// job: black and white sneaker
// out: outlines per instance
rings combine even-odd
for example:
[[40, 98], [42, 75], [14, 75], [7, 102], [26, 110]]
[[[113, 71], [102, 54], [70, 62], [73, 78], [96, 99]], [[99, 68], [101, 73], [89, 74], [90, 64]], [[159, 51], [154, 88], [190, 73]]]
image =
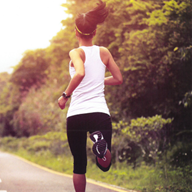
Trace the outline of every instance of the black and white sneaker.
[[92, 140], [94, 144], [92, 148], [93, 153], [97, 156], [97, 157], [102, 158], [104, 157], [107, 151], [107, 143], [104, 138], [101, 132], [99, 131], [95, 131], [97, 132], [93, 132], [90, 136], [91, 141]]

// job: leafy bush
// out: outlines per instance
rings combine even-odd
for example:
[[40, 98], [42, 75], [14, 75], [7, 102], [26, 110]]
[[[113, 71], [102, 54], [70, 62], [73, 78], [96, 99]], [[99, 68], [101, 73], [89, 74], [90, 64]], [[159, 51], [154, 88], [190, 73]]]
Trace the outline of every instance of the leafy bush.
[[[133, 189], [148, 192], [154, 192], [158, 191], [163, 192], [188, 192], [192, 191], [192, 186], [191, 182], [192, 178], [192, 170], [190, 165], [176, 168], [169, 164], [170, 161], [160, 160], [160, 158], [156, 167], [148, 166], [143, 162], [140, 163], [140, 166], [133, 170], [126, 162], [119, 163], [119, 162], [113, 163], [111, 168], [107, 174], [102, 172], [96, 167], [95, 162], [95, 157], [91, 151], [92, 142], [88, 140], [88, 160], [88, 168], [87, 177], [97, 180], [120, 186], [129, 189]], [[28, 138], [21, 138], [5, 137], [0, 139], [0, 146], [1, 150], [5, 150], [14, 153], [34, 162], [52, 169], [58, 171], [72, 174], [72, 169], [73, 163], [71, 154], [68, 147], [66, 133], [60, 132], [49, 132], [48, 134], [42, 135], [33, 136]], [[174, 148], [171, 152], [167, 154], [169, 160], [171, 156], [175, 151]], [[55, 147], [55, 141], [57, 141], [57, 145]], [[118, 130], [122, 132], [121, 128]], [[113, 138], [114, 141], [117, 138]]]
[[38, 91], [34, 88], [31, 88], [27, 96], [23, 101], [18, 110], [14, 115], [13, 121], [14, 129], [17, 134], [17, 136], [21, 137], [24, 136], [31, 136], [33, 135], [45, 133], [49, 131], [60, 131], [64, 130], [65, 126], [66, 113], [65, 115], [66, 109], [62, 112], [58, 106], [57, 99], [60, 95], [59, 94], [60, 87], [57, 87], [55, 83], [53, 81], [52, 85], [51, 82], [49, 85], [43, 86]]
[[68, 146], [66, 133], [60, 132], [48, 132], [48, 133], [44, 135], [40, 135], [32, 136], [28, 138], [21, 138], [7, 137], [1, 138], [0, 143], [2, 149], [7, 150], [13, 152], [17, 152], [18, 150], [22, 150], [22, 149], [27, 151], [33, 155], [43, 152], [49, 151], [49, 152], [55, 156], [64, 155], [69, 155], [70, 151]]
[[19, 140], [17, 138], [13, 137], [3, 137], [5, 138], [0, 138], [0, 145], [1, 149], [8, 151], [17, 151], [19, 146]]
[[127, 162], [131, 162], [134, 163], [134, 168], [136, 165], [136, 160], [140, 158], [139, 157], [143, 156], [141, 157], [147, 162], [151, 162], [155, 164], [159, 155], [160, 155], [169, 143], [169, 140], [167, 139], [167, 135], [166, 135], [169, 131], [172, 120], [173, 119], [165, 119], [158, 115], [155, 115], [157, 116], [145, 118], [143, 117], [131, 120], [130, 124], [120, 121], [119, 123], [115, 124], [114, 125], [114, 143], [119, 143], [113, 148], [115, 148], [116, 154], [118, 154], [120, 160], [127, 160]]
[[175, 167], [184, 167], [188, 165], [190, 165], [192, 170], [192, 143], [189, 143], [179, 142], [177, 143], [173, 146], [171, 150], [169, 150], [167, 156], [168, 154], [169, 162], [170, 164]]

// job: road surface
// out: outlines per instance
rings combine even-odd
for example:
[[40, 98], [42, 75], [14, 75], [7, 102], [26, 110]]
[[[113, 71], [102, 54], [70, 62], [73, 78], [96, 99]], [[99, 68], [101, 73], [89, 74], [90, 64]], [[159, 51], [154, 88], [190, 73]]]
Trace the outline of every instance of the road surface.
[[[72, 178], [71, 176], [55, 172], [39, 166], [29, 162], [23, 159], [7, 153], [0, 152], [0, 192], [75, 192], [73, 187]], [[86, 192], [128, 192], [125, 190], [116, 188], [112, 186], [103, 184], [88, 180], [86, 190]]]

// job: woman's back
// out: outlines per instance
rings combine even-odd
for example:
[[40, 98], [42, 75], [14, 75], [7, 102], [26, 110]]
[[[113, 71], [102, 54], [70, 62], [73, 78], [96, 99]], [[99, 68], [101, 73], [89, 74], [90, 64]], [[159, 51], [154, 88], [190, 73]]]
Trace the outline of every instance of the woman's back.
[[[85, 113], [97, 112], [101, 112], [109, 114], [109, 111], [107, 106], [106, 103], [104, 95], [104, 87], [105, 71], [106, 67], [104, 63], [102, 61], [100, 55], [100, 50], [99, 46], [98, 46], [92, 45], [94, 46], [84, 46], [78, 47], [83, 50], [85, 55], [85, 60], [84, 64], [85, 70], [85, 75], [83, 79], [79, 85], [74, 91], [72, 97], [71, 103], [68, 111], [68, 115], [66, 116], [70, 116]], [[75, 68], [70, 65], [70, 72], [71, 78], [74, 76], [75, 72]]]

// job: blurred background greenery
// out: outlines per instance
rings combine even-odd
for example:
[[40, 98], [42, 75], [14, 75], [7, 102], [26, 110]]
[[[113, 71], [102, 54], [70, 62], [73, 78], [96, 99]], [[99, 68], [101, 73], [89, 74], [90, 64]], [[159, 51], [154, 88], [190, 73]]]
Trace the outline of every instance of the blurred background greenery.
[[[97, 27], [97, 34], [94, 39], [94, 43], [101, 46], [105, 46], [110, 50], [121, 70], [124, 81], [123, 85], [106, 87], [105, 92], [113, 123], [113, 141], [112, 146], [113, 166], [109, 174], [100, 173], [92, 175], [92, 170], [97, 171], [94, 162], [94, 157], [91, 152], [91, 143], [88, 142], [88, 156], [89, 162], [88, 177], [114, 184], [130, 189], [134, 189], [147, 192], [160, 191], [188, 192], [192, 191], [192, 143], [191, 139], [192, 133], [191, 119], [192, 79], [192, 5], [191, 0], [169, 0], [165, 1], [159, 0], [129, 0], [125, 1], [115, 0], [104, 0], [109, 8], [110, 13], [105, 23]], [[0, 73], [0, 149], [18, 154], [30, 160], [61, 172], [72, 173], [72, 161], [70, 152], [68, 148], [66, 133], [66, 117], [67, 107], [63, 112], [58, 108], [57, 100], [68, 84], [70, 78], [68, 73], [69, 51], [78, 46], [74, 31], [74, 20], [77, 13], [84, 12], [95, 6], [96, 2], [92, 0], [67, 0], [63, 7], [67, 8], [67, 13], [71, 16], [62, 21], [64, 28], [52, 38], [50, 46], [44, 49], [28, 50], [15, 68], [12, 74]]]

